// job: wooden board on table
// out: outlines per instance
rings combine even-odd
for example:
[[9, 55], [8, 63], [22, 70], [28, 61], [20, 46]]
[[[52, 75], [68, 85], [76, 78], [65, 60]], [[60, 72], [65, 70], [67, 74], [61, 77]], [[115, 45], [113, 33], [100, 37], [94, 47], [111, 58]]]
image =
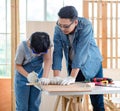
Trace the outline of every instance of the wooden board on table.
[[81, 92], [87, 91], [91, 91], [91, 87], [88, 85], [84, 83], [75, 83], [77, 84], [65, 85], [41, 85], [41, 87], [44, 91], [53, 92], [58, 92], [56, 91], [61, 92], [59, 91], [64, 92], [72, 92], [76, 91]]

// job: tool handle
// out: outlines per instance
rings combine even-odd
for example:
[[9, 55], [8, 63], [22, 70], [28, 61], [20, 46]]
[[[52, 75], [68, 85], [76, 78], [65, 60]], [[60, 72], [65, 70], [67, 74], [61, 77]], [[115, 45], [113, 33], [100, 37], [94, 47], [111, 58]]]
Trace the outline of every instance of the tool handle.
[[26, 85], [32, 86], [33, 85], [37, 85], [39, 83], [34, 83], [36, 82], [32, 83], [26, 83]]

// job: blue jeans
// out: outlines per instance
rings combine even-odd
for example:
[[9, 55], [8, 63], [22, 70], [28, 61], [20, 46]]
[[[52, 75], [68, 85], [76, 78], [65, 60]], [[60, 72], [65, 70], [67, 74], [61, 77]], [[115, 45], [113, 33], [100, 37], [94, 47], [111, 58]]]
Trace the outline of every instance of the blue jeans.
[[[93, 106], [93, 111], [105, 111], [104, 106], [104, 101], [103, 103], [104, 99], [103, 101], [103, 95], [102, 94], [100, 95], [90, 95], [91, 102]], [[84, 81], [85, 79], [85, 78], [82, 73], [81, 70], [80, 70], [76, 78], [76, 81]], [[96, 76], [94, 77], [103, 77], [102, 64]]]
[[15, 76], [15, 85], [14, 83], [15, 87], [15, 95], [16, 99], [15, 97], [16, 101], [16, 111], [39, 111], [39, 108], [41, 100], [41, 91], [36, 88], [33, 86], [27, 86], [26, 83], [28, 82], [27, 79], [20, 74], [18, 73], [16, 73]]

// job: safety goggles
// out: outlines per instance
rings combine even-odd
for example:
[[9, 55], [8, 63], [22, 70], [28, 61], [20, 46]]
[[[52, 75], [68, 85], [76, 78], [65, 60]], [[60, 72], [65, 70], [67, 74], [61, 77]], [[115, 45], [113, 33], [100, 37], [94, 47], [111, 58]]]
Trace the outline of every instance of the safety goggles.
[[31, 48], [32, 52], [37, 55], [42, 55], [47, 53], [49, 51], [47, 50], [44, 52], [39, 52], [35, 51], [35, 50], [32, 46]]

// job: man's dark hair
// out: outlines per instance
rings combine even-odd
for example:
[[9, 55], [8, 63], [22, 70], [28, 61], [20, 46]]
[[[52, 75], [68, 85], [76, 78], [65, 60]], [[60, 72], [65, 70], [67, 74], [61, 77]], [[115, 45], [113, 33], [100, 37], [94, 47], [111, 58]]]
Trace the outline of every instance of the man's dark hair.
[[44, 32], [36, 32], [32, 34], [30, 38], [30, 46], [33, 50], [34, 48], [34, 50], [36, 53], [47, 52], [47, 51], [50, 46], [50, 39], [48, 34]]
[[75, 7], [71, 6], [67, 6], [63, 7], [59, 10], [58, 15], [60, 18], [65, 18], [72, 19], [76, 19], [78, 17], [78, 13]]

